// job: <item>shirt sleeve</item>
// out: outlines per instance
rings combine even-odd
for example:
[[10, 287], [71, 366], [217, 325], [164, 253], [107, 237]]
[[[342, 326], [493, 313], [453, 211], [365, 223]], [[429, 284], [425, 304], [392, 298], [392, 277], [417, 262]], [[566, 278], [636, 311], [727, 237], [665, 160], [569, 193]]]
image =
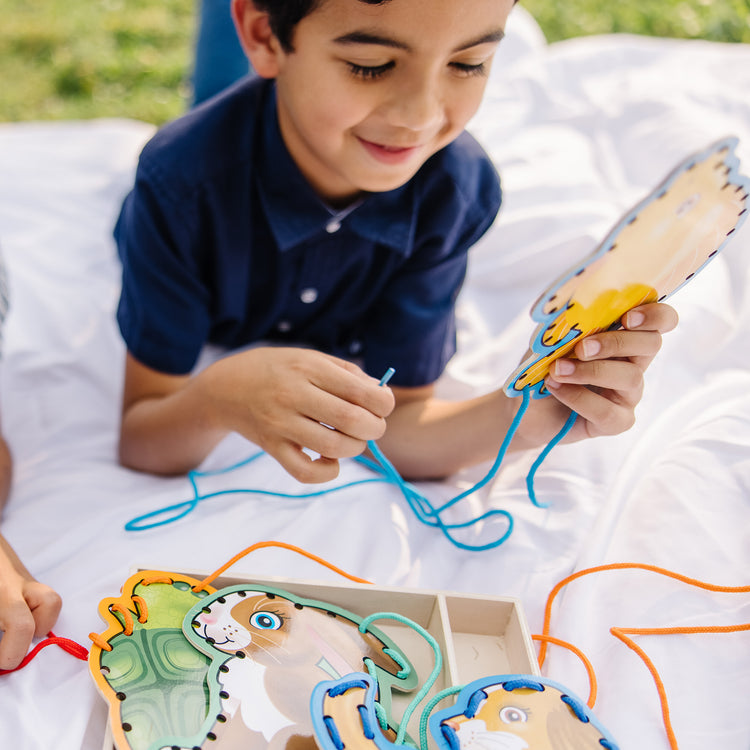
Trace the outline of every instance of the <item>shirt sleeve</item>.
[[422, 192], [413, 253], [392, 279], [373, 312], [365, 344], [365, 370], [377, 378], [391, 365], [396, 371], [391, 383], [402, 386], [418, 386], [433, 383], [442, 373], [456, 350], [455, 306], [466, 272], [468, 251], [491, 226], [500, 207], [501, 197], [499, 177], [489, 159], [472, 138], [469, 144], [461, 143], [457, 153], [444, 161], [436, 171], [439, 176], [429, 179]]
[[115, 230], [115, 237], [122, 262], [122, 290], [117, 312], [117, 320], [128, 350], [138, 361], [158, 371], [170, 374], [186, 374], [192, 369], [207, 338], [210, 325], [210, 295], [202, 272], [199, 252], [201, 240], [193, 219], [199, 209], [191, 194], [181, 195], [173, 180], [161, 178], [157, 170], [148, 166], [141, 157], [133, 191], [125, 198]]

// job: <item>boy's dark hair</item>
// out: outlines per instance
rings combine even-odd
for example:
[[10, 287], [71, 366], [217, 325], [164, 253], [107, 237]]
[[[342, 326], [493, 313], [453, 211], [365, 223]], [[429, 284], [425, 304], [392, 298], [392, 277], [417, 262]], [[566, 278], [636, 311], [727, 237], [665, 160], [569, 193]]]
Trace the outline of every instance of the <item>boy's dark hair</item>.
[[[271, 29], [280, 42], [285, 52], [293, 52], [292, 40], [294, 29], [299, 22], [317, 8], [325, 0], [254, 0], [255, 6], [268, 14]], [[371, 5], [379, 5], [390, 0], [358, 0]], [[515, 5], [518, 0], [514, 0]]]
[[[285, 52], [293, 52], [292, 40], [294, 29], [299, 22], [319, 6], [323, 0], [254, 0], [254, 4], [258, 9], [268, 13], [271, 29], [280, 42]], [[358, 0], [362, 2], [376, 6], [389, 0]]]

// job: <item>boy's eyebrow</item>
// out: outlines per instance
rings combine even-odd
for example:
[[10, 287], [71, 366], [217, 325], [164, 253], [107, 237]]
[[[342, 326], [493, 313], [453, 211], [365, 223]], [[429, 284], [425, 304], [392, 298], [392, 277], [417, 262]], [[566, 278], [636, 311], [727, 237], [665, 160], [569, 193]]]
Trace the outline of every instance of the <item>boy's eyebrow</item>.
[[498, 28], [457, 47], [454, 51], [455, 52], [463, 51], [470, 48], [484, 44], [500, 42], [504, 37], [504, 31]]
[[[409, 44], [396, 39], [365, 31], [353, 31], [333, 39], [335, 43], [346, 45], [374, 45], [409, 51], [413, 51]], [[483, 44], [499, 42], [504, 36], [503, 29], [495, 29], [456, 47], [452, 52], [460, 52]]]
[[356, 45], [360, 44], [367, 45], [377, 45], [409, 51], [411, 49], [409, 45], [392, 38], [364, 31], [353, 31], [335, 38], [333, 41], [338, 44], [351, 45]]

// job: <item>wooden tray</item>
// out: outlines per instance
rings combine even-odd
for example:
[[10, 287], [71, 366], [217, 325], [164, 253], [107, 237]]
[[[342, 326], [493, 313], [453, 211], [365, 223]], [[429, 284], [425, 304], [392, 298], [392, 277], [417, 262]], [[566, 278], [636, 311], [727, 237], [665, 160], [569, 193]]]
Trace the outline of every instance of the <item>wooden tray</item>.
[[[317, 582], [275, 577], [254, 577], [232, 573], [215, 579], [211, 585], [217, 589], [238, 584], [255, 584], [274, 587], [302, 597], [332, 604], [363, 617], [379, 612], [395, 612], [413, 621], [429, 632], [439, 644], [443, 659], [442, 672], [425, 700], [412, 716], [407, 731], [414, 738], [418, 737], [420, 709], [432, 695], [448, 687], [465, 684], [482, 677], [498, 674], [524, 674], [539, 675], [537, 660], [520, 602], [512, 598], [420, 589], [410, 589], [344, 582]], [[422, 636], [409, 627], [394, 620], [378, 619], [373, 624], [396, 642], [408, 656], [418, 673], [421, 685], [433, 669], [434, 657], [432, 649]], [[393, 704], [394, 717], [398, 722], [414, 695], [395, 692]], [[204, 571], [180, 570], [175, 572], [200, 580], [207, 575]], [[107, 732], [103, 750], [113, 750], [111, 735]], [[148, 568], [136, 568], [131, 572], [139, 572]]]

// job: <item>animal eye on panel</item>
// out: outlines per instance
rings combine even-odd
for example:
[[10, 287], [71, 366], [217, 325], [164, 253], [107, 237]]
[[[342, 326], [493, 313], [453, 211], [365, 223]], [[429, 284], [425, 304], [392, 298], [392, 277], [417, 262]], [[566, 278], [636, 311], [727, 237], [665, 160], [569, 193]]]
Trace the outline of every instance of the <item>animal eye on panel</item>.
[[274, 612], [264, 611], [260, 611], [252, 614], [249, 621], [250, 625], [260, 630], [277, 630], [281, 628], [283, 624], [283, 618]]
[[518, 723], [526, 723], [528, 719], [528, 712], [520, 708], [513, 706], [505, 706], [500, 710], [499, 715], [502, 722], [507, 724]]

